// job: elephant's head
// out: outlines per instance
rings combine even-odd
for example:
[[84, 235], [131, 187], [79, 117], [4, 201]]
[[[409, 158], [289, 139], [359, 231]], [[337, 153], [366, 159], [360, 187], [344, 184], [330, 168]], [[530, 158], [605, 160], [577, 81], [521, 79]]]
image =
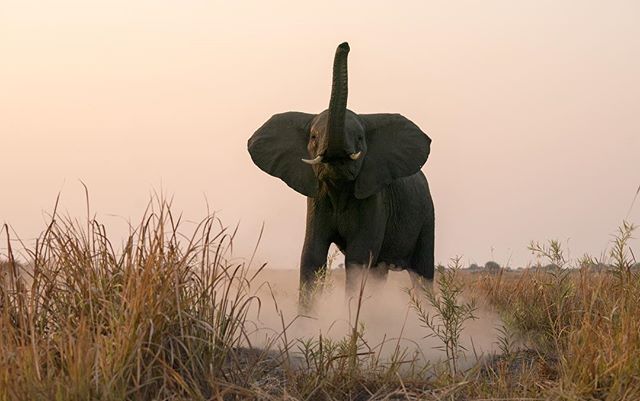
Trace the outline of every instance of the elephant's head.
[[331, 99], [328, 109], [317, 115], [297, 112], [290, 112], [274, 115], [248, 140], [248, 148], [254, 163], [267, 173], [280, 178], [296, 191], [310, 197], [317, 195], [319, 181], [330, 181], [334, 182], [355, 181], [355, 196], [361, 199], [371, 196], [396, 179], [417, 173], [426, 161], [429, 154], [431, 139], [413, 123], [399, 114], [378, 114], [358, 115], [347, 109], [347, 57], [350, 46], [345, 42], [338, 46], [334, 60]]

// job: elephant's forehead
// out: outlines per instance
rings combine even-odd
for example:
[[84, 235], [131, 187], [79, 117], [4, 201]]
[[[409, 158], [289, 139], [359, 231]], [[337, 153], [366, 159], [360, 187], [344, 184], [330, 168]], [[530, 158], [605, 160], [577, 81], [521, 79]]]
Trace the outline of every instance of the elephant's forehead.
[[348, 133], [349, 132], [358, 133], [363, 131], [364, 130], [364, 126], [362, 125], [361, 121], [358, 116], [354, 113], [350, 113], [346, 115], [345, 128]]
[[317, 133], [320, 131], [324, 131], [326, 128], [328, 120], [328, 113], [329, 112], [325, 111], [315, 117], [312, 122], [311, 127], [311, 131], [315, 133]]
[[[325, 131], [327, 126], [328, 120], [328, 110], [326, 110], [316, 116], [312, 121], [311, 126], [311, 131], [315, 133], [320, 133]], [[345, 121], [345, 128], [348, 132], [355, 131], [359, 131], [363, 129], [363, 126], [358, 117], [353, 111], [347, 110]]]

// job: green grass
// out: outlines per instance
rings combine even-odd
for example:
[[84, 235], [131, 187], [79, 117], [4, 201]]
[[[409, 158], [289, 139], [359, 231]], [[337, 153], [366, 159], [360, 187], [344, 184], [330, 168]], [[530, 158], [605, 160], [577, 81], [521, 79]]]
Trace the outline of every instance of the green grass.
[[[266, 347], [252, 347], [249, 311], [274, 300], [255, 296], [261, 272], [231, 257], [232, 233], [213, 217], [207, 218], [186, 237], [179, 218], [173, 215], [168, 205], [160, 201], [150, 207], [122, 245], [114, 246], [103, 225], [93, 219], [81, 223], [55, 214], [35, 245], [20, 251], [22, 262], [16, 261], [7, 226], [2, 233], [10, 248], [0, 264], [0, 400], [163, 400], [274, 399], [311, 400], [419, 399], [448, 400], [487, 399], [640, 400], [640, 276], [630, 267], [636, 262], [627, 245], [634, 227], [624, 224], [615, 239], [610, 254], [613, 271], [593, 273], [585, 267], [546, 272], [532, 270], [522, 273], [472, 274], [456, 269], [439, 269], [435, 288], [412, 289], [413, 318], [424, 321], [424, 334], [438, 337], [449, 358], [441, 363], [414, 359], [414, 350], [391, 344], [391, 355], [366, 341], [366, 326], [354, 318], [352, 330], [342, 338], [290, 338], [283, 318], [282, 329]], [[475, 306], [468, 298], [481, 300], [500, 313], [505, 323], [499, 341], [500, 354], [478, 359], [471, 367], [459, 365], [457, 357], [463, 352], [457, 339], [465, 322], [474, 317]], [[530, 248], [561, 267], [578, 267], [589, 260], [567, 261], [558, 243], [532, 244]]]

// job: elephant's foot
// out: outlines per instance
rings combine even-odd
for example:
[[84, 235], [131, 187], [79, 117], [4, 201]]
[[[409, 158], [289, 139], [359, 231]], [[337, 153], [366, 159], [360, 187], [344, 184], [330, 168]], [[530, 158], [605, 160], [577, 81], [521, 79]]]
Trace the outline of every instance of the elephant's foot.
[[351, 300], [366, 297], [375, 296], [381, 293], [385, 285], [388, 273], [388, 269], [384, 266], [368, 266], [360, 264], [349, 264], [346, 269], [346, 275], [345, 298], [348, 302]]
[[299, 288], [298, 307], [298, 315], [308, 315], [312, 313], [314, 307], [315, 301], [314, 297], [309, 292], [309, 291], [303, 288]]
[[411, 270], [407, 270], [410, 276], [411, 282], [411, 287], [410, 291], [422, 293], [427, 292], [433, 291], [433, 287], [434, 281], [433, 279], [429, 279], [416, 273]]
[[299, 289], [298, 306], [298, 313], [302, 315], [309, 315], [313, 314], [313, 312], [322, 294], [322, 287], [315, 285], [311, 285], [307, 286], [303, 286]]
[[319, 280], [314, 281], [300, 286], [298, 301], [298, 310], [300, 314], [306, 314], [304, 315], [312, 314], [316, 306], [326, 292], [332, 290], [326, 286], [329, 284]]

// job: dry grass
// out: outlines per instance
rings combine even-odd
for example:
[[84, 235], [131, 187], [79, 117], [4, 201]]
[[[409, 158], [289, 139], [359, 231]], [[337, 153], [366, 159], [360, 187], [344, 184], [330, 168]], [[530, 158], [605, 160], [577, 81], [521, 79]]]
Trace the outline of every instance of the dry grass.
[[[56, 214], [34, 247], [23, 247], [21, 264], [15, 260], [11, 246], [0, 265], [0, 400], [124, 400], [290, 399], [294, 400], [437, 399], [585, 399], [632, 400], [640, 398], [640, 276], [630, 268], [635, 261], [626, 244], [633, 227], [623, 226], [611, 249], [614, 271], [597, 273], [582, 269], [562, 269], [556, 272], [531, 271], [493, 275], [469, 274], [454, 269], [431, 290], [413, 294], [414, 306], [432, 305], [435, 315], [423, 307], [424, 335], [436, 334], [450, 356], [462, 352], [455, 336], [476, 308], [465, 300], [472, 296], [500, 312], [505, 323], [499, 343], [501, 354], [479, 359], [470, 367], [413, 359], [414, 350], [398, 347], [389, 355], [366, 342], [366, 326], [356, 318], [344, 338], [313, 337], [291, 338], [285, 318], [270, 343], [254, 346], [250, 311], [276, 299], [256, 295], [261, 275], [244, 262], [230, 258], [232, 235], [214, 218], [206, 218], [188, 237], [183, 235], [180, 221], [161, 200], [149, 209], [122, 246], [113, 246], [102, 224], [90, 218], [82, 224]], [[531, 245], [533, 250], [550, 258], [550, 262], [567, 264], [557, 243]], [[9, 228], [2, 233], [8, 241]], [[466, 293], [459, 293], [463, 282]]]
[[[640, 399], [640, 272], [631, 270], [634, 263], [633, 254], [626, 244], [634, 228], [624, 223], [616, 237], [610, 252], [612, 267], [609, 272], [594, 272], [589, 270], [589, 261], [583, 259], [576, 268], [545, 272], [532, 270], [518, 276], [501, 275], [482, 278], [477, 289], [487, 295], [489, 301], [502, 311], [503, 319], [508, 322], [509, 336], [518, 336], [533, 347], [549, 367], [549, 382], [544, 384], [546, 396], [561, 399], [582, 399], [633, 400]], [[553, 262], [565, 262], [557, 242], [551, 241], [547, 247], [532, 243], [531, 249], [545, 255]]]

